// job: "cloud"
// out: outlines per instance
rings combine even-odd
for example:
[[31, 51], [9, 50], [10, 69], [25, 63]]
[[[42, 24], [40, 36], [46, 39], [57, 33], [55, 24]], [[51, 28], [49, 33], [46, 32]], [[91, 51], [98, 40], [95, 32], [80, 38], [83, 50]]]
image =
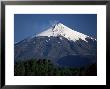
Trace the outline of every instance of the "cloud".
[[60, 22], [57, 20], [49, 20], [51, 21], [47, 21], [47, 23], [40, 25], [39, 30], [40, 28], [39, 32], [35, 32], [38, 34], [41, 32], [46, 30], [54, 26], [58, 23]]
[[57, 20], [50, 20], [50, 22], [49, 20], [47, 24], [44, 24], [41, 26], [42, 30], [45, 30], [57, 24], [58, 23], [60, 22]]
[[59, 20], [53, 20], [49, 21], [49, 24], [52, 26], [57, 25], [55, 24], [59, 23]]

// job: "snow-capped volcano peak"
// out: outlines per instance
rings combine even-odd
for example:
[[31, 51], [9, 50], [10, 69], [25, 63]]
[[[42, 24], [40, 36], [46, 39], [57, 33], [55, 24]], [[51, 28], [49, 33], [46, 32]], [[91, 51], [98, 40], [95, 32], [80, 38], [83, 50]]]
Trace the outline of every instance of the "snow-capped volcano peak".
[[56, 24], [52, 27], [44, 31], [39, 34], [35, 35], [38, 36], [48, 36], [48, 37], [52, 36], [57, 37], [58, 36], [62, 36], [68, 39], [69, 40], [76, 41], [80, 39], [81, 39], [87, 42], [86, 39], [87, 37], [91, 38], [89, 36], [85, 35], [70, 28], [66, 26], [61, 23], [57, 23], [59, 24]]

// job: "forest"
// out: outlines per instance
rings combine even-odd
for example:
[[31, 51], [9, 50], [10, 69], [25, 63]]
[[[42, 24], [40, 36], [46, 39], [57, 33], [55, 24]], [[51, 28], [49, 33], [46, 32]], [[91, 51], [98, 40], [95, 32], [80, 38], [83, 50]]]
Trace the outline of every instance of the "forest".
[[74, 68], [64, 67], [60, 67], [54, 64], [54, 62], [53, 64], [51, 60], [43, 59], [29, 59], [31, 60], [23, 61], [16, 61], [14, 64], [14, 76], [97, 76], [97, 65], [96, 63], [94, 64], [89, 65], [85, 67], [79, 68]]

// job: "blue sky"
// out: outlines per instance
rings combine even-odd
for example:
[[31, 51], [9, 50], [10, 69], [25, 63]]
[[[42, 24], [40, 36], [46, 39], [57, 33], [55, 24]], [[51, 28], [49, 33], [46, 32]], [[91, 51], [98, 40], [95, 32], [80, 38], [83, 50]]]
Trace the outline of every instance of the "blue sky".
[[70, 28], [71, 28], [77, 31], [85, 34], [89, 36], [91, 36], [95, 38], [97, 37], [97, 15], [95, 14], [15, 14], [14, 17], [14, 42], [18, 42], [28, 37], [35, 35], [37, 33], [39, 33], [45, 30], [49, 27], [56, 22], [58, 22], [62, 23]]

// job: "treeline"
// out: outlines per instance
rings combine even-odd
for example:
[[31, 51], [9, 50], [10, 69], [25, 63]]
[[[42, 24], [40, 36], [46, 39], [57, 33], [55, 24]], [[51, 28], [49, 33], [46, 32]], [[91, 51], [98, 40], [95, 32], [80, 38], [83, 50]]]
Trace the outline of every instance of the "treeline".
[[38, 59], [40, 60], [30, 59], [32, 60], [24, 61], [19, 61], [15, 62], [14, 67], [14, 75], [17, 76], [96, 76], [97, 74], [97, 69], [96, 64], [93, 64], [84, 68], [62, 68], [55, 65], [49, 60], [43, 59], [44, 60]]

